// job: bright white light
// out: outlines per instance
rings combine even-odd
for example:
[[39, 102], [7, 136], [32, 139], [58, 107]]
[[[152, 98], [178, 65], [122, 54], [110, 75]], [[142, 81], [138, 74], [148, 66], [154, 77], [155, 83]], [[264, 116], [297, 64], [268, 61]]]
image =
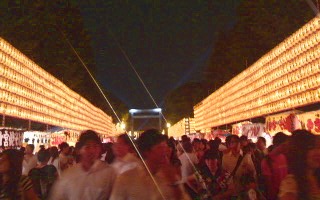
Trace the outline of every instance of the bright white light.
[[125, 130], [126, 126], [126, 124], [122, 122], [121, 125], [121, 129], [124, 130]]
[[156, 108], [152, 110], [155, 112], [161, 112], [163, 110], [160, 108]]
[[129, 112], [130, 113], [132, 114], [138, 112], [138, 110], [136, 109], [130, 109]]
[[171, 126], [171, 124], [169, 123], [167, 123], [167, 128], [170, 128]]

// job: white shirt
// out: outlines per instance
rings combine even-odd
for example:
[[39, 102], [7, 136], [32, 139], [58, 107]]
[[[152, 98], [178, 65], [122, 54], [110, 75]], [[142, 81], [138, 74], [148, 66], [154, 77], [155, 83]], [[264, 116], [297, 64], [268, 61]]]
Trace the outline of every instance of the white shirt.
[[75, 165], [72, 167], [65, 170], [61, 175], [60, 179], [56, 182], [51, 191], [50, 199], [55, 200], [104, 200], [109, 198], [116, 175], [112, 167], [101, 161], [97, 160], [94, 164], [89, 171], [85, 171], [82, 167], [80, 163]]
[[130, 153], [129, 153], [126, 155], [121, 159], [115, 159], [115, 160], [111, 165], [114, 169], [118, 175], [124, 173], [124, 172], [134, 168], [137, 167], [140, 161], [137, 157]]
[[[234, 176], [233, 180], [237, 189], [241, 189], [240, 186], [241, 186], [240, 181], [241, 176], [247, 172], [252, 172], [255, 178], [256, 176], [256, 171], [250, 154], [246, 154], [243, 159], [237, 170], [235, 175]], [[241, 151], [238, 155], [234, 155], [231, 151], [227, 153], [225, 153], [223, 154], [222, 161], [222, 170], [224, 170], [230, 173], [233, 171], [237, 163], [239, 156], [243, 154], [242, 153]]]
[[[111, 200], [164, 200], [162, 199], [171, 200], [188, 200], [190, 199], [181, 186], [182, 185], [174, 186], [167, 182], [165, 178], [161, 175], [160, 170], [157, 174], [153, 174], [154, 179], [160, 188], [157, 188], [154, 182], [146, 170], [143, 165], [138, 165], [138, 166], [119, 175], [114, 185], [110, 199]], [[159, 189], [161, 192], [160, 194]]]
[[198, 159], [195, 153], [184, 153], [178, 157], [181, 162], [181, 176], [183, 180], [194, 173], [194, 165], [198, 164]]
[[38, 161], [36, 156], [34, 155], [30, 156], [32, 157], [27, 157], [25, 154], [24, 159], [22, 164], [23, 166], [22, 171], [22, 175], [24, 175], [28, 176], [29, 171], [35, 167], [36, 167]]
[[55, 167], [57, 170], [59, 177], [61, 175], [60, 162], [60, 161], [59, 157], [57, 157], [53, 160], [51, 159], [53, 159], [51, 156], [48, 162], [48, 164], [50, 164], [54, 166], [55, 166]]

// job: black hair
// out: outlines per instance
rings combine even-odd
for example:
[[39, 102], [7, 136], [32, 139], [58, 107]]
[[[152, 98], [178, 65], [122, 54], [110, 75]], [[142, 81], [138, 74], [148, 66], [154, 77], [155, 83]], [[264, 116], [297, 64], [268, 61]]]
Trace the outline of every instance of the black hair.
[[133, 145], [132, 140], [128, 137], [131, 137], [127, 134], [125, 133], [120, 135], [119, 135], [117, 139], [122, 139], [126, 145], [130, 147], [132, 151], [135, 149]]
[[290, 137], [282, 132], [278, 132], [278, 134], [277, 132], [273, 138], [273, 145], [277, 146], [285, 142], [285, 141]]
[[226, 144], [228, 148], [230, 145], [231, 139], [234, 138], [235, 139], [239, 142], [240, 142], [240, 138], [236, 135], [228, 135], [226, 138]]
[[50, 154], [49, 150], [43, 149], [45, 150], [40, 150], [37, 154], [38, 161], [41, 163], [46, 162], [50, 159]]
[[265, 146], [266, 144], [266, 139], [264, 137], [260, 136], [259, 135], [258, 140], [261, 140], [264, 144]]
[[8, 149], [3, 151], [0, 155], [0, 157], [5, 156], [7, 156], [8, 162], [9, 160], [9, 165], [10, 165], [8, 174], [9, 180], [5, 185], [2, 181], [2, 173], [0, 176], [0, 188], [4, 188], [4, 192], [8, 195], [9, 199], [16, 199], [18, 194], [17, 195], [18, 191], [19, 183], [21, 177], [22, 171], [23, 154], [21, 151], [14, 149]]
[[192, 153], [193, 149], [193, 147], [191, 143], [189, 142], [185, 142], [181, 144], [183, 145], [182, 146], [185, 152], [188, 153]]
[[65, 148], [69, 147], [69, 144], [67, 142], [63, 142], [58, 145], [58, 146], [60, 150], [60, 152]]
[[242, 141], [247, 141], [248, 139], [248, 137], [244, 135], [240, 136], [239, 140]]
[[34, 144], [27, 144], [27, 146], [28, 146], [32, 149], [32, 153], [33, 152], [35, 148]]
[[59, 155], [59, 152], [57, 147], [55, 146], [53, 146], [49, 148], [49, 152], [52, 159], [52, 163]]
[[294, 131], [293, 131], [289, 141], [289, 152], [287, 156], [288, 160], [288, 167], [289, 173], [292, 173], [295, 177], [297, 183], [298, 193], [298, 199], [306, 199], [306, 200], [310, 199], [309, 191], [309, 187], [306, 174], [307, 174], [307, 155], [310, 150], [311, 149], [316, 148], [317, 142], [317, 137], [313, 134], [310, 132], [306, 130], [296, 130]]
[[220, 155], [218, 151], [216, 150], [209, 150], [205, 152], [203, 156], [204, 160], [213, 159], [211, 160], [215, 159], [220, 160]]
[[89, 141], [93, 141], [99, 144], [101, 144], [101, 140], [99, 136], [98, 137], [98, 133], [92, 130], [86, 130], [82, 132], [81, 133], [78, 141], [79, 143], [79, 148], [81, 148]]
[[190, 141], [190, 138], [186, 135], [182, 135], [181, 138], [182, 143], [183, 142]]
[[112, 142], [108, 142], [108, 144], [107, 142], [105, 146], [106, 150], [106, 154], [105, 161], [106, 162], [109, 164], [110, 164], [114, 161], [115, 157], [114, 153], [112, 148], [113, 144]]
[[137, 141], [139, 149], [142, 153], [143, 153], [150, 150], [152, 147], [166, 140], [166, 138], [161, 134], [159, 130], [155, 129], [149, 129], [145, 131], [140, 135], [140, 136]]

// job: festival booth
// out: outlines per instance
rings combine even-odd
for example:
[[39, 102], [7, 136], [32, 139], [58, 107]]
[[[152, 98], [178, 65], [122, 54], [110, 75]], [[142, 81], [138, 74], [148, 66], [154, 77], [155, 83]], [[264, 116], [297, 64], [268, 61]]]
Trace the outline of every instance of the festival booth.
[[300, 129], [302, 128], [299, 120], [298, 117], [302, 112], [301, 111], [293, 110], [293, 111], [281, 113], [279, 114], [273, 115], [266, 117], [266, 131], [272, 136], [279, 132], [282, 132], [288, 135], [291, 135], [291, 133], [293, 130]]
[[313, 112], [308, 112], [299, 114], [297, 115], [298, 119], [301, 124], [301, 128], [310, 131], [315, 134], [319, 135], [320, 133], [320, 111], [311, 111]]
[[257, 142], [258, 137], [264, 137], [266, 140], [266, 145], [268, 146], [272, 144], [272, 137], [266, 131], [266, 129], [265, 124], [261, 123], [242, 122], [232, 126], [232, 134], [239, 135], [237, 136], [241, 136], [243, 135], [248, 137], [248, 139], [255, 143], [256, 142]]
[[229, 135], [230, 135], [230, 131], [228, 130], [217, 129], [213, 129], [210, 131], [212, 132], [205, 135], [205, 140], [206, 138], [209, 142], [209, 140], [213, 140], [217, 137], [221, 139], [222, 142], [225, 142], [226, 137]]
[[23, 138], [23, 134], [24, 130], [20, 129], [8, 128], [4, 127], [0, 127], [0, 149], [1, 147], [8, 148], [20, 148], [22, 145]]
[[61, 143], [63, 142], [67, 142], [70, 146], [75, 146], [75, 145], [78, 140], [80, 133], [80, 132], [72, 130], [65, 129], [60, 131], [52, 132], [51, 135], [50, 146], [57, 146]]
[[25, 131], [23, 134], [23, 140], [24, 146], [27, 144], [33, 144], [35, 147], [35, 152], [36, 152], [40, 149], [40, 145], [44, 145], [45, 148], [48, 148], [50, 145], [50, 133], [46, 132], [34, 131]]

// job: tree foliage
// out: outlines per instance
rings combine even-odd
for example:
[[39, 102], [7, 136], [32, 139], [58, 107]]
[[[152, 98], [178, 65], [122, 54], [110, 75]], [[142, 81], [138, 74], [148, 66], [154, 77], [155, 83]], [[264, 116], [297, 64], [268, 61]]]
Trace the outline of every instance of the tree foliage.
[[216, 38], [211, 57], [203, 73], [205, 78], [205, 82], [197, 84], [188, 83], [171, 92], [166, 99], [166, 110], [168, 117], [172, 122], [176, 122], [184, 117], [189, 117], [193, 115], [193, 106], [200, 101], [252, 64], [286, 38], [315, 16], [308, 4], [303, 0], [290, 0], [286, 1], [272, 0], [256, 0], [254, 1], [241, 1], [237, 8], [236, 18], [236, 22], [230, 29], [226, 28], [221, 31]]
[[255, 1], [242, 1], [237, 10], [237, 21], [232, 29], [221, 32], [215, 44], [213, 52], [211, 56], [210, 63], [206, 68], [204, 73], [208, 82], [210, 82], [212, 89], [215, 86], [221, 86], [226, 82], [238, 74], [252, 64], [286, 38], [315, 16], [305, 0], [290, 0], [286, 1], [270, 0], [257, 0]]
[[193, 117], [193, 106], [196, 104], [206, 96], [208, 95], [206, 84], [199, 82], [189, 82], [172, 91], [166, 96], [165, 103], [164, 113], [168, 121], [173, 124], [186, 117]]
[[[1, 10], [0, 15], [0, 35], [32, 60], [51, 74], [63, 82], [70, 88], [85, 98], [96, 106], [104, 110], [109, 114], [113, 114], [100, 92], [79, 60], [67, 42], [70, 42], [83, 61], [95, 77], [96, 66], [90, 38], [84, 27], [80, 10], [75, 2], [71, 0], [52, 0], [48, 1], [42, 0], [33, 1], [29, 0], [3, 0], [0, 5]], [[108, 97], [112, 99], [111, 103], [120, 109], [122, 113], [126, 110], [123, 105], [119, 100], [105, 92]]]

